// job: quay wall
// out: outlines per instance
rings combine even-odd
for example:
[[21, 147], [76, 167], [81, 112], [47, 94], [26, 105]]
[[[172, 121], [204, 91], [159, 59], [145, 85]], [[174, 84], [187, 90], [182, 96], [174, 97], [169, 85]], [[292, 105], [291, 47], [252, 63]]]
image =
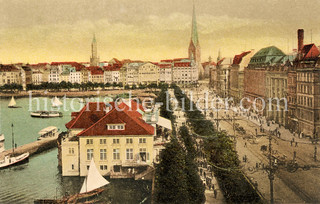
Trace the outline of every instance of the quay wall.
[[[58, 136], [54, 137], [48, 138], [45, 138], [41, 140], [30, 143], [17, 147], [14, 152], [16, 153], [14, 154], [22, 154], [28, 152], [30, 153], [30, 157], [31, 156], [35, 154], [38, 154], [49, 149], [57, 147], [57, 140]], [[11, 155], [12, 153], [12, 149], [8, 149], [1, 153], [0, 154], [0, 160], [3, 160], [6, 155]]]

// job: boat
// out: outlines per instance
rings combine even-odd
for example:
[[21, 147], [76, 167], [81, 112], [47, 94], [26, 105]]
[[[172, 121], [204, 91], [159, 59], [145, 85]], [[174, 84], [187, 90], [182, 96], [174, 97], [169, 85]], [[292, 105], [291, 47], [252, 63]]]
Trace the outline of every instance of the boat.
[[92, 159], [89, 168], [88, 173], [84, 181], [81, 189], [79, 194], [74, 195], [70, 196], [67, 200], [68, 203], [72, 203], [85, 202], [92, 200], [95, 197], [103, 192], [105, 190], [102, 187], [110, 183], [101, 175], [96, 167], [94, 160]]
[[29, 152], [24, 153], [20, 155], [17, 156], [16, 157], [14, 152], [15, 148], [14, 136], [13, 129], [13, 124], [11, 125], [12, 129], [12, 155], [9, 155], [5, 156], [4, 160], [0, 161], [0, 169], [8, 168], [12, 166], [23, 164], [23, 163], [28, 162], [29, 156]]
[[47, 127], [39, 131], [38, 134], [40, 135], [37, 140], [41, 140], [47, 138], [53, 137], [57, 137], [58, 135], [58, 128], [54, 126], [50, 126], [48, 127]]
[[8, 108], [21, 108], [21, 107], [16, 105], [16, 102], [13, 96], [12, 97], [8, 105]]
[[4, 160], [0, 161], [0, 169], [8, 168], [12, 166], [18, 165], [28, 162], [29, 156], [29, 152], [22, 154], [18, 156], [5, 156]]
[[66, 196], [61, 199], [39, 199], [34, 201], [34, 203], [39, 204], [58, 204], [79, 203], [85, 204], [94, 203], [98, 202], [97, 196], [103, 192], [104, 190], [102, 187], [110, 183], [101, 175], [96, 167], [94, 160], [92, 158], [89, 168], [87, 176], [86, 176], [80, 191], [80, 193], [74, 195]]
[[63, 116], [62, 112], [56, 111], [35, 111], [30, 113], [31, 117], [49, 118], [59, 117], [63, 117]]
[[63, 104], [55, 95], [55, 97], [52, 102], [52, 107], [59, 107], [63, 105]]
[[4, 139], [4, 134], [0, 134], [0, 153], [4, 151], [5, 150], [4, 145], [5, 137]]

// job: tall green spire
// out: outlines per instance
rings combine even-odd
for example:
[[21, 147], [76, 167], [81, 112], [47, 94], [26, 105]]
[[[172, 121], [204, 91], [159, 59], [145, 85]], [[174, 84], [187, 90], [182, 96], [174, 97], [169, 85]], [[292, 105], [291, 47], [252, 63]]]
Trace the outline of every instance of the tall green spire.
[[198, 37], [197, 26], [196, 16], [195, 9], [195, 5], [193, 2], [193, 11], [192, 24], [191, 39], [194, 45], [197, 46], [199, 43]]
[[96, 43], [94, 42], [96, 42], [95, 33], [93, 34], [93, 38], [92, 42]]

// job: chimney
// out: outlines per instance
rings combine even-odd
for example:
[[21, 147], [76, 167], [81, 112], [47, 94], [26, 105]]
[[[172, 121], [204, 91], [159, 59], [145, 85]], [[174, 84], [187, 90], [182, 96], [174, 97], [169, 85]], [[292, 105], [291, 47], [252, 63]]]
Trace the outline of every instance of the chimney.
[[304, 30], [302, 29], [298, 29], [298, 53], [301, 53], [301, 51], [303, 47], [304, 43], [303, 45], [304, 35]]

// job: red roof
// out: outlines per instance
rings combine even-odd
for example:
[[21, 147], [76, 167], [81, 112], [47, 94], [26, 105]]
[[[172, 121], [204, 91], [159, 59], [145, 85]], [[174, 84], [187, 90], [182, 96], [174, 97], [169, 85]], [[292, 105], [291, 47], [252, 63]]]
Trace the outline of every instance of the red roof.
[[174, 67], [190, 67], [191, 66], [191, 62], [174, 62]]
[[[154, 128], [153, 126], [148, 124], [140, 118], [135, 117], [126, 110], [122, 111], [118, 111], [114, 109], [109, 112], [97, 122], [90, 127], [83, 131], [78, 134], [78, 136], [84, 136], [107, 135], [153, 135], [154, 133]], [[109, 130], [107, 126], [107, 124], [125, 124], [125, 126], [124, 130]]]
[[246, 51], [248, 52], [244, 52], [238, 55], [235, 55], [234, 59], [233, 60], [233, 64], [237, 65], [241, 63], [243, 57], [250, 53], [252, 51]]
[[70, 66], [75, 67], [76, 71], [80, 71], [81, 69], [85, 67], [85, 66], [77, 62], [52, 62], [51, 65], [56, 65], [54, 66], [63, 65], [72, 65]]
[[162, 60], [159, 62], [168, 62], [172, 63], [174, 61], [171, 59], [165, 59], [167, 60]]
[[0, 71], [3, 72], [17, 72], [20, 70], [13, 65], [1, 65], [0, 63]]
[[77, 128], [81, 129], [85, 129], [89, 127], [95, 123], [100, 119], [106, 114], [106, 107], [105, 103], [101, 102], [89, 102], [84, 106], [80, 112], [70, 114], [74, 117], [74, 118], [65, 125], [68, 129]]
[[172, 64], [159, 64], [159, 67], [162, 68], [171, 68], [172, 66]]
[[103, 75], [104, 73], [103, 69], [98, 66], [89, 66], [91, 67], [87, 67], [85, 68], [91, 72], [91, 75]]
[[[146, 123], [141, 117], [142, 115], [137, 111], [137, 107], [142, 110], [144, 109], [141, 104], [131, 99], [131, 108], [123, 102], [119, 105], [117, 110], [115, 107], [114, 101], [110, 103], [112, 110], [107, 113], [105, 112], [106, 106], [103, 102], [98, 103], [94, 102], [87, 103], [85, 107], [81, 111], [76, 113], [72, 113], [73, 119], [65, 125], [69, 129], [75, 128], [84, 130], [77, 135], [80, 136], [84, 136], [107, 135], [154, 135], [154, 127]], [[125, 130], [108, 130], [107, 124], [125, 124]]]
[[113, 64], [109, 64], [108, 66], [104, 66], [103, 69], [106, 71], [119, 71], [122, 66], [122, 64], [115, 63]]
[[319, 56], [320, 53], [318, 48], [314, 45], [316, 44], [306, 44], [308, 45], [304, 45], [301, 51], [303, 58], [302, 60], [313, 59]]

